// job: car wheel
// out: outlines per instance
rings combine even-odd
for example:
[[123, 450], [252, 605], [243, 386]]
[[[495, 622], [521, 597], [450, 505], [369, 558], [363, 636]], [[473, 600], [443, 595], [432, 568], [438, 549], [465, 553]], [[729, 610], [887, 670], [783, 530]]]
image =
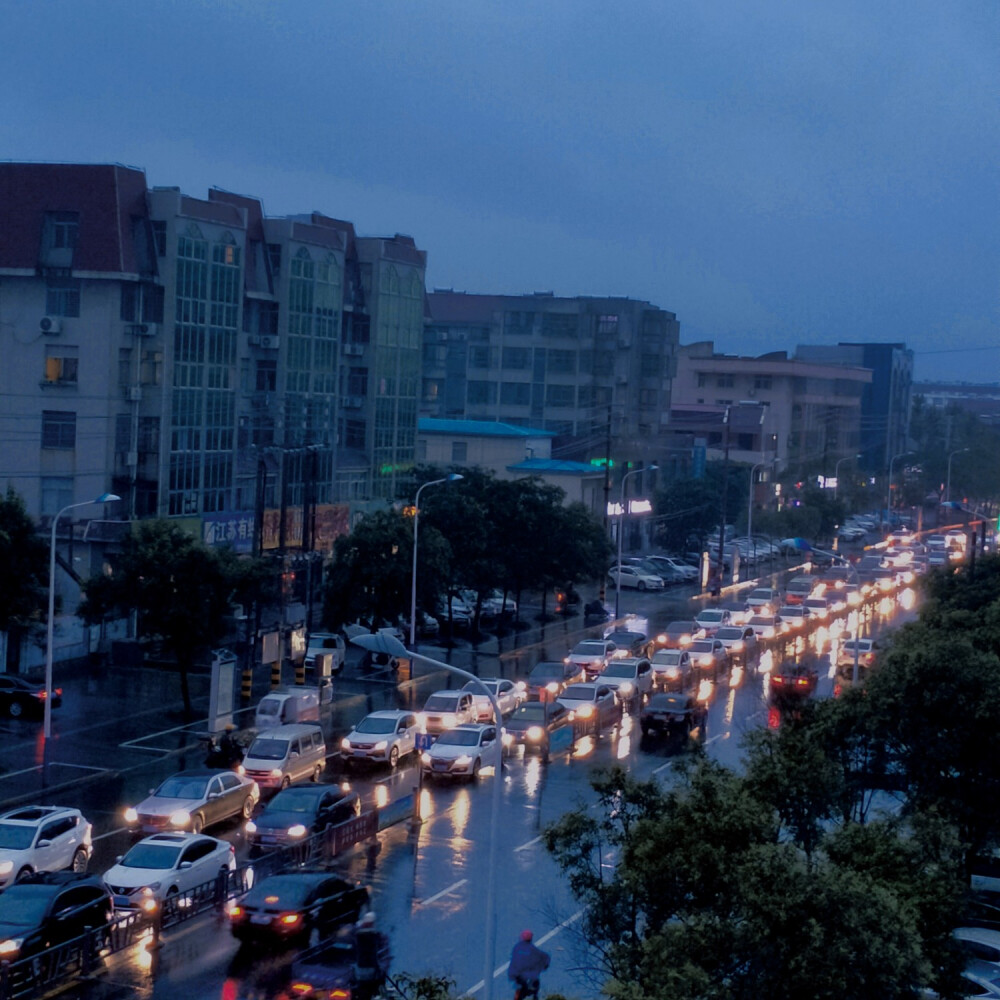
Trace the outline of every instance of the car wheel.
[[648, 737], [650, 732], [650, 726], [641, 726], [643, 737]]
[[399, 746], [393, 745], [390, 749], [388, 757], [388, 763], [390, 768], [394, 769], [398, 765], [399, 759]]
[[479, 777], [481, 768], [481, 760], [477, 757], [473, 763], [473, 767], [471, 776], [470, 780], [473, 782], [477, 781]]
[[645, 581], [641, 580], [637, 584], [637, 589], [640, 591], [646, 591], [646, 585]]
[[196, 814], [192, 817], [191, 824], [191, 832], [194, 834], [200, 834], [204, 827], [204, 820], [201, 814]]
[[245, 799], [241, 810], [243, 818], [249, 820], [253, 814], [254, 806], [254, 801], [252, 796], [247, 796]]
[[311, 777], [311, 781], [315, 783], [319, 783], [322, 777], [323, 765], [316, 765], [312, 773]]
[[76, 873], [83, 873], [87, 870], [88, 860], [87, 852], [82, 848], [78, 848], [74, 854], [71, 862], [70, 869]]
[[24, 866], [18, 873], [16, 877], [18, 882], [28, 877], [33, 874], [33, 869], [29, 866]]
[[9, 703], [8, 710], [10, 716], [16, 718], [22, 716], [24, 709], [23, 703], [15, 699]]

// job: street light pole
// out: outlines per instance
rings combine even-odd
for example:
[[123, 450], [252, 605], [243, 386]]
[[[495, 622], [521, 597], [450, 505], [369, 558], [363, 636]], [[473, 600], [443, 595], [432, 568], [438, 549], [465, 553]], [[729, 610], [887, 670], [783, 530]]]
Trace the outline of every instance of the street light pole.
[[452, 473], [445, 477], [422, 484], [416, 491], [414, 504], [413, 527], [413, 542], [410, 614], [410, 648], [416, 648], [416, 592], [417, 570], [418, 535], [420, 494], [426, 487], [463, 479], [462, 474]]
[[501, 729], [502, 716], [496, 697], [476, 675], [438, 660], [407, 650], [396, 637], [385, 633], [356, 635], [351, 641], [363, 649], [392, 656], [419, 660], [435, 668], [443, 670], [478, 684], [488, 698], [493, 709], [496, 726], [495, 751], [495, 767], [489, 840], [488, 876], [486, 898], [486, 920], [484, 966], [484, 1000], [492, 1000], [494, 972], [496, 958], [496, 918], [495, 909], [498, 829], [502, 805], [502, 771], [503, 747]]
[[656, 471], [659, 467], [654, 464], [647, 467], [633, 470], [624, 474], [621, 483], [621, 494], [618, 524], [618, 537], [616, 583], [615, 620], [619, 619], [621, 581], [622, 549], [625, 508], [625, 484], [627, 479], [632, 476], [647, 471]]
[[[839, 469], [842, 463], [849, 460], [852, 456], [846, 456], [835, 463], [835, 489], [834, 498], [837, 499], [839, 494]], [[860, 453], [853, 456], [856, 459], [860, 459], [861, 455]]]
[[889, 469], [887, 495], [887, 503], [886, 507], [887, 519], [891, 519], [891, 496], [893, 473], [893, 466], [896, 460], [908, 456], [912, 452], [904, 452], [891, 457], [889, 465]]
[[950, 502], [950, 488], [951, 478], [952, 458], [957, 454], [969, 451], [968, 447], [959, 449], [949, 452], [947, 466], [947, 473], [945, 497], [945, 502]]
[[46, 651], [45, 692], [43, 733], [46, 745], [51, 735], [51, 716], [53, 660], [54, 612], [56, 556], [56, 537], [59, 518], [68, 511], [79, 507], [120, 500], [118, 494], [106, 493], [95, 499], [67, 505], [57, 512], [53, 519], [51, 527], [50, 546], [48, 600]]

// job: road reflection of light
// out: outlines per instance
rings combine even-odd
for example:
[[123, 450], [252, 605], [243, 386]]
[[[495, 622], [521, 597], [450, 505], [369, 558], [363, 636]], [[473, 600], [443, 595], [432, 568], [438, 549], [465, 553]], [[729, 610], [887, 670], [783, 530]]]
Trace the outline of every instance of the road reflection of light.
[[843, 631], [844, 627], [844, 623], [840, 619], [836, 619], [829, 625], [829, 634], [832, 640], [833, 639], [839, 638]]
[[858, 629], [859, 615], [857, 611], [852, 611], [848, 616], [846, 624], [846, 630], [854, 634]]
[[151, 970], [153, 957], [151, 952], [148, 950], [149, 946], [149, 942], [145, 942], [138, 950], [136, 954], [136, 962], [140, 970], [147, 972]]
[[821, 654], [824, 650], [824, 648], [829, 639], [829, 630], [824, 626], [820, 626], [816, 628], [813, 637], [815, 651]]
[[707, 702], [711, 699], [714, 685], [710, 679], [707, 678], [700, 681], [697, 696], [697, 700]]
[[743, 667], [741, 665], [737, 665], [732, 668], [729, 682], [730, 688], [737, 688], [742, 684], [744, 673]]
[[724, 716], [724, 720], [727, 725], [731, 724], [733, 719], [736, 695], [735, 689], [731, 687], [728, 696]]
[[616, 756], [619, 760], [624, 759], [629, 755], [631, 748], [631, 734], [635, 726], [632, 716], [626, 712], [623, 715], [618, 728], [618, 735], [616, 751]]
[[771, 676], [769, 671], [765, 673], [764, 672], [762, 689], [764, 701], [768, 700], [771, 684]]
[[908, 588], [899, 595], [899, 602], [902, 608], [908, 611], [912, 609], [915, 603], [916, 595], [912, 589]]
[[422, 821], [430, 818], [433, 812], [433, 805], [430, 791], [426, 788], [421, 790], [419, 798], [419, 816]]
[[593, 736], [584, 736], [576, 741], [574, 752], [574, 757], [584, 757], [590, 755], [596, 748], [596, 742]]
[[773, 665], [773, 651], [768, 649], [761, 654], [758, 665], [758, 672], [764, 675], [769, 675]]
[[891, 614], [893, 610], [893, 603], [891, 598], [886, 597], [879, 602], [878, 609], [878, 613], [883, 616], [887, 616]]
[[378, 808], [383, 808], [388, 804], [389, 796], [388, 787], [384, 784], [379, 783], [375, 788], [375, 803]]
[[454, 838], [463, 839], [463, 834], [469, 819], [471, 808], [471, 799], [468, 790], [463, 787], [456, 796], [451, 810]]
[[526, 756], [526, 765], [524, 769], [524, 776], [525, 788], [529, 797], [533, 797], [539, 789], [541, 778], [541, 760], [539, 756], [535, 755], [531, 755], [530, 757]]
[[45, 756], [45, 748], [46, 742], [44, 734], [44, 729], [40, 727], [36, 736], [34, 751], [34, 761], [37, 766], [44, 766]]

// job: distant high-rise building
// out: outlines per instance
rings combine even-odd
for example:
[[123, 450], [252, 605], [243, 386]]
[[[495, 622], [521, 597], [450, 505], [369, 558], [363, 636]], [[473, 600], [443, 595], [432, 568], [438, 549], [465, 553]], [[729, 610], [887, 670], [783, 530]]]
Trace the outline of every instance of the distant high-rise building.
[[659, 435], [667, 419], [680, 325], [674, 314], [649, 303], [626, 298], [558, 297], [550, 293], [516, 296], [480, 295], [437, 290], [428, 295], [429, 317], [425, 329], [420, 413], [428, 417], [494, 420], [555, 432], [554, 456], [586, 460], [605, 456], [609, 427], [612, 439], [612, 457], [615, 462], [656, 459]]

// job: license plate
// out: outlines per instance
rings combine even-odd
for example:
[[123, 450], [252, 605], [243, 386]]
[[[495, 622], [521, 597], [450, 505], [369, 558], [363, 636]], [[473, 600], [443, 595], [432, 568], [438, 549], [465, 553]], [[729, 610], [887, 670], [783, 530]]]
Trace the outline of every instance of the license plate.
[[250, 918], [251, 923], [259, 925], [267, 925], [271, 923], [271, 916], [264, 914], [253, 914]]
[[449, 768], [449, 764], [445, 762], [435, 761], [433, 764], [433, 770], [446, 770]]
[[352, 754], [356, 757], [363, 757], [367, 756], [367, 751], [355, 749]]
[[115, 895], [113, 898], [113, 905], [117, 908], [131, 908], [131, 901], [129, 897], [124, 895]]

